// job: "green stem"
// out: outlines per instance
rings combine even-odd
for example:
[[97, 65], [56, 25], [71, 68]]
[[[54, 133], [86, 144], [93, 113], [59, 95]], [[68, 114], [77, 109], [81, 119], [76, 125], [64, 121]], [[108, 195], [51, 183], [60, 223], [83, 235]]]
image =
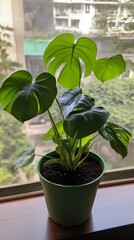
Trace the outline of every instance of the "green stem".
[[48, 109], [48, 113], [50, 120], [54, 133], [55, 136], [58, 144], [60, 143], [60, 136], [55, 124], [55, 123], [49, 110]]
[[68, 162], [68, 158], [67, 154], [69, 153], [66, 153], [66, 148], [65, 150], [63, 144], [62, 146], [62, 141], [61, 136], [60, 136], [55, 124], [55, 123], [49, 110], [48, 109], [48, 113], [51, 123], [54, 133], [57, 143], [58, 147], [59, 145], [60, 153], [61, 161], [63, 165], [63, 167], [64, 165], [67, 170], [69, 165]]
[[100, 136], [100, 134], [96, 134], [90, 141], [92, 141], [99, 136]]
[[[88, 156], [89, 153], [87, 153], [84, 158], [80, 161], [78, 163], [76, 167], [76, 168], [80, 166], [83, 161], [85, 161], [85, 160]], [[75, 168], [75, 170], [76, 170], [76, 169]]]
[[82, 139], [80, 139], [79, 142], [79, 149], [81, 149], [82, 143]]
[[60, 111], [61, 115], [64, 121], [65, 118], [62, 111], [61, 107], [57, 98], [56, 97], [56, 101]]

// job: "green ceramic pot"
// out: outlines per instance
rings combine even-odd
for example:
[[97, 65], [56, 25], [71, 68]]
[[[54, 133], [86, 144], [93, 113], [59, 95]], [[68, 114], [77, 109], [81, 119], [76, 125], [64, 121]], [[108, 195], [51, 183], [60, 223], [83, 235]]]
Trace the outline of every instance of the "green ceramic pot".
[[84, 184], [71, 186], [69, 185], [62, 185], [51, 182], [44, 178], [40, 173], [40, 167], [44, 161], [44, 157], [39, 161], [37, 169], [44, 193], [49, 217], [55, 222], [64, 226], [68, 226], [79, 225], [87, 221], [91, 212], [95, 198], [97, 189], [104, 171], [104, 162], [101, 157], [95, 154], [96, 153], [89, 152], [89, 156], [90, 156], [95, 159], [101, 164], [102, 168], [102, 172], [100, 176], [92, 182]]

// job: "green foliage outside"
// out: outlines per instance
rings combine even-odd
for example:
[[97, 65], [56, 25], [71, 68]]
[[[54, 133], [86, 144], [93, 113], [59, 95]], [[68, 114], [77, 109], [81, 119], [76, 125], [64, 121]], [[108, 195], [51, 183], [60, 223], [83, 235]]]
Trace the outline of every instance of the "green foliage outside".
[[22, 125], [18, 122], [16, 123], [15, 119], [13, 117], [6, 113], [1, 111], [0, 114], [0, 159], [0, 185], [8, 184], [12, 184], [10, 183], [14, 182], [14, 177], [11, 173], [10, 168], [11, 163], [14, 159], [15, 158], [15, 154], [17, 154], [18, 150], [22, 149], [28, 146], [30, 146], [30, 142], [27, 138], [25, 134], [26, 133], [23, 133]]
[[10, 72], [15, 70], [16, 68], [21, 66], [20, 64], [11, 60], [8, 53], [8, 49], [12, 48], [12, 44], [10, 39], [11, 37], [11, 33], [12, 35], [13, 29], [11, 27], [7, 26], [0, 25], [0, 81], [6, 77], [4, 76], [7, 76]]
[[12, 177], [12, 175], [6, 168], [2, 167], [0, 169], [0, 185], [6, 185], [12, 182], [13, 175]]
[[[18, 150], [30, 145], [30, 143], [27, 138], [25, 134], [23, 132], [22, 125], [18, 122], [16, 122], [14, 118], [10, 115], [4, 112], [5, 111], [0, 111], [0, 185], [3, 185], [10, 184], [14, 181], [10, 169], [9, 171], [10, 166], [15, 154]], [[13, 29], [7, 26], [4, 26], [0, 25], [0, 82], [11, 72], [15, 70], [16, 68], [20, 66], [20, 64], [11, 60], [8, 53], [8, 49], [12, 47], [12, 44], [10, 40]]]
[[117, 78], [103, 84], [97, 81], [91, 81], [89, 85], [83, 84], [83, 86], [85, 93], [95, 97], [96, 101], [96, 104], [101, 106], [102, 104], [109, 112], [110, 110], [110, 118], [109, 116], [110, 121], [117, 122], [121, 125], [122, 125], [129, 129], [132, 133], [134, 136], [134, 130], [133, 126], [134, 122], [134, 110], [133, 106], [134, 102], [134, 96], [133, 92], [134, 88], [134, 79], [119, 79]]
[[15, 119], [8, 114], [4, 112], [0, 112], [0, 150], [0, 162], [6, 161], [6, 160], [8, 161], [14, 158], [14, 155], [17, 150], [18, 149], [22, 148], [27, 145], [28, 145], [28, 140], [26, 140], [26, 137], [22, 130], [22, 125], [18, 122], [16, 123]]

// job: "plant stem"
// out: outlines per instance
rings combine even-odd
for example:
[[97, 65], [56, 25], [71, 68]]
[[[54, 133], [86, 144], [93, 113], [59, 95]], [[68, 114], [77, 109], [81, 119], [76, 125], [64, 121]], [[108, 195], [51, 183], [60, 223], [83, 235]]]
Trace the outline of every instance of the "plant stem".
[[100, 137], [100, 134], [96, 134], [90, 141], [91, 141], [98, 137], [99, 135]]
[[48, 113], [50, 120], [54, 133], [55, 136], [58, 144], [60, 143], [60, 136], [55, 124], [55, 123], [49, 110], [48, 109]]
[[79, 142], [79, 149], [81, 149], [82, 143], [82, 139], [80, 139]]
[[64, 119], [65, 119], [60, 105], [58, 99], [56, 97], [56, 101], [60, 111], [62, 117], [64, 121]]

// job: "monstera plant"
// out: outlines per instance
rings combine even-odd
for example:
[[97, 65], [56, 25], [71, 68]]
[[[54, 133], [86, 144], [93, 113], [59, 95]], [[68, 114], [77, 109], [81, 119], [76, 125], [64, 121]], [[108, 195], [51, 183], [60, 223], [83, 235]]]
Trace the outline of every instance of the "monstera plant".
[[[27, 70], [20, 70], [10, 75], [3, 83], [0, 90], [0, 102], [6, 112], [11, 114], [19, 121], [23, 123], [26, 121], [46, 112], [48, 113], [52, 127], [44, 134], [43, 140], [52, 139], [56, 145], [55, 151], [42, 157], [39, 166], [39, 174], [42, 182], [46, 180], [47, 184], [51, 182], [55, 186], [59, 185], [64, 186], [64, 182], [49, 179], [43, 173], [50, 172], [50, 168], [54, 168], [54, 171], [58, 171], [58, 175], [65, 175], [70, 181], [65, 184], [68, 186], [74, 185], [74, 178], [77, 179], [77, 175], [84, 163], [90, 158], [95, 158], [95, 154], [89, 157], [90, 150], [95, 142], [101, 139], [108, 140], [112, 148], [124, 158], [127, 154], [127, 150], [131, 135], [129, 131], [117, 123], [109, 122], [108, 119], [110, 113], [104, 107], [95, 105], [95, 98], [85, 95], [81, 87], [82, 78], [94, 75], [95, 80], [105, 82], [117, 77], [125, 71], [126, 64], [121, 53], [107, 58], [97, 59], [97, 47], [95, 42], [91, 39], [86, 37], [82, 37], [76, 40], [72, 34], [66, 33], [58, 36], [50, 42], [44, 53], [43, 59], [45, 65], [48, 69], [48, 72], [40, 73], [35, 80]], [[32, 162], [36, 153], [33, 147], [25, 150], [13, 163], [11, 167], [13, 171]], [[77, 215], [77, 221], [70, 222], [67, 218], [61, 221], [57, 215], [53, 217], [49, 206], [48, 207], [49, 215], [57, 222], [66, 225], [80, 224], [88, 218], [86, 214], [80, 222]], [[57, 104], [61, 118], [59, 122], [55, 122], [55, 120], [51, 113], [51, 106], [55, 100]], [[66, 213], [62, 214], [65, 216], [69, 212], [73, 212], [72, 220], [77, 212], [76, 208], [77, 204], [75, 199], [75, 204], [71, 209], [71, 211], [67, 209], [68, 202], [65, 203]], [[60, 84], [65, 90], [59, 97], [57, 84]], [[95, 177], [98, 182], [98, 174], [89, 182], [95, 182]], [[84, 182], [78, 183], [76, 179], [75, 185], [88, 184]], [[60, 208], [63, 204], [60, 197], [59, 201], [53, 200], [59, 202]], [[64, 198], [62, 194], [62, 198], [67, 201], [69, 194]], [[48, 188], [43, 186], [45, 193], [47, 198], [46, 188]], [[76, 193], [73, 187], [73, 193], [79, 198]], [[46, 199], [48, 205], [52, 201]], [[102, 177], [103, 168], [99, 174]], [[52, 179], [56, 175], [52, 172]], [[81, 202], [79, 206], [79, 211], [82, 204]], [[63, 170], [59, 173], [60, 168]], [[55, 205], [54, 209], [58, 209]], [[70, 179], [73, 179], [72, 184]], [[102, 166], [104, 164], [98, 164]]]

